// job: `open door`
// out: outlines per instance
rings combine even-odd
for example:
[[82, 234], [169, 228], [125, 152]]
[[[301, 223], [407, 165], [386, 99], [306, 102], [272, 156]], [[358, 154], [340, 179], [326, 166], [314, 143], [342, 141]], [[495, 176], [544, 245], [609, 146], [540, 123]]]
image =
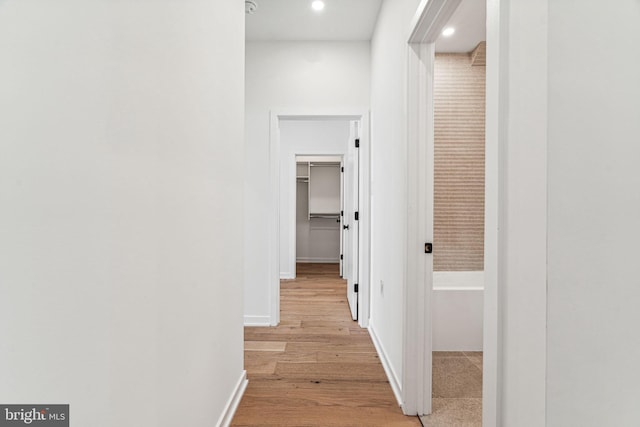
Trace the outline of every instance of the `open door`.
[[344, 223], [345, 195], [345, 189], [344, 168], [345, 164], [344, 157], [340, 163], [340, 171], [341, 169], [340, 178], [340, 215], [339, 219], [340, 237], [340, 252], [339, 269], [341, 278], [346, 278], [344, 264], [345, 242], [345, 235], [346, 231], [343, 227]]
[[350, 126], [350, 138], [347, 151], [345, 158], [344, 177], [344, 184], [345, 188], [344, 195], [343, 236], [344, 248], [344, 276], [347, 280], [347, 296], [353, 320], [358, 320], [358, 293], [359, 267], [358, 263], [359, 251], [359, 134], [359, 122], [353, 121]]

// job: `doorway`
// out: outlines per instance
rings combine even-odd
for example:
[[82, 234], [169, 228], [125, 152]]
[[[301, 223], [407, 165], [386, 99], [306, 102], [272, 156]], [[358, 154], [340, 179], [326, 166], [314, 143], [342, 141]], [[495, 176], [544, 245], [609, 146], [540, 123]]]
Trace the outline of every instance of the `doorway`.
[[[369, 171], [368, 128], [368, 111], [354, 113], [339, 113], [301, 114], [272, 112], [271, 119], [270, 158], [273, 205], [269, 221], [272, 226], [270, 230], [273, 244], [270, 254], [270, 265], [273, 269], [270, 274], [272, 319], [271, 325], [278, 325], [280, 316], [280, 279], [294, 279], [296, 275], [297, 246], [296, 195], [298, 191], [297, 160], [304, 156], [337, 156], [341, 159], [340, 169], [344, 167], [343, 180], [345, 184], [344, 198], [339, 225], [343, 227], [342, 240], [343, 270], [343, 277], [348, 280], [347, 293], [353, 316], [362, 328], [368, 326], [369, 312], [369, 220], [368, 175]], [[325, 221], [335, 219], [334, 207], [325, 212], [314, 212], [314, 220]], [[321, 214], [326, 218], [317, 218]]]
[[[348, 300], [353, 320], [358, 320], [358, 306], [356, 286], [358, 282], [358, 223], [354, 216], [358, 209], [358, 159], [356, 149], [346, 148], [347, 155], [327, 156], [296, 156], [296, 214], [295, 242], [296, 248], [296, 268], [302, 263], [322, 263], [337, 264], [340, 277], [347, 280]], [[356, 122], [350, 122], [351, 131], [347, 143], [353, 139]]]
[[[437, 360], [439, 364], [464, 365], [474, 372], [474, 403], [481, 403], [480, 396], [483, 392], [482, 376], [486, 377], [486, 365], [478, 354], [470, 351], [484, 350], [484, 342], [492, 337], [483, 336], [485, 298], [484, 287], [485, 219], [484, 171], [471, 173], [469, 177], [463, 176], [469, 170], [456, 170], [456, 164], [470, 159], [484, 167], [484, 135], [481, 146], [474, 146], [475, 156], [467, 156], [464, 138], [451, 145], [442, 144], [442, 126], [437, 129], [434, 96], [438, 96], [436, 84], [436, 42], [441, 36], [443, 30], [455, 17], [459, 6], [466, 0], [435, 0], [422, 3], [415, 17], [409, 42], [408, 89], [409, 204], [418, 207], [409, 217], [409, 229], [417, 231], [409, 240], [408, 261], [408, 280], [405, 305], [407, 310], [406, 335], [404, 347], [405, 381], [407, 391], [404, 396], [403, 408], [406, 414], [432, 414], [432, 396], [442, 394], [443, 389], [434, 380], [434, 350], [459, 350], [461, 353], [436, 353], [435, 357], [452, 356], [451, 360]], [[484, 54], [483, 46], [476, 44], [465, 52], [466, 67], [473, 67], [473, 59], [477, 59], [479, 65]], [[438, 113], [440, 119], [456, 109], [448, 99]], [[432, 243], [433, 252], [421, 253], [413, 249], [425, 243]], [[477, 127], [484, 133], [484, 112], [479, 112]], [[472, 217], [476, 220], [469, 232], [467, 223], [461, 223]], [[473, 187], [480, 190], [472, 195], [462, 193]], [[438, 133], [439, 152], [436, 151], [436, 128]], [[471, 245], [466, 239], [470, 236], [475, 236]], [[489, 387], [495, 378], [489, 375]], [[478, 102], [484, 106], [484, 100], [479, 98]], [[444, 373], [439, 366], [438, 376]], [[481, 3], [482, 13], [487, 7]], [[444, 61], [456, 58], [439, 58]], [[466, 206], [470, 200], [474, 206]], [[484, 74], [481, 79], [484, 88]]]
[[463, 0], [444, 27], [456, 32], [447, 36], [442, 33], [436, 42], [433, 79], [434, 131], [434, 209], [432, 317], [432, 413], [422, 419], [425, 425], [455, 424], [482, 425], [482, 389], [484, 281], [485, 91], [486, 72], [485, 0]]
[[337, 264], [340, 277], [343, 276], [342, 268], [344, 257], [342, 253], [343, 242], [341, 214], [344, 196], [342, 181], [343, 167], [343, 159], [341, 155], [333, 156], [303, 156], [297, 155], [295, 159], [296, 165], [295, 219], [296, 223], [295, 236], [296, 269], [294, 279], [298, 274], [298, 268], [301, 263], [322, 264]]

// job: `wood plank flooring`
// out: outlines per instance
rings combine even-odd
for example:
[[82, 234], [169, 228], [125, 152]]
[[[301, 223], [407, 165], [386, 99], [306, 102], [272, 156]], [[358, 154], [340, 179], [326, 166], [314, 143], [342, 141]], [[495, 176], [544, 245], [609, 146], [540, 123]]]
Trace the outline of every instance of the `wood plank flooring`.
[[249, 384], [232, 423], [233, 426], [351, 426], [421, 426], [418, 417], [405, 417], [398, 406], [368, 333], [351, 320], [346, 295], [346, 283], [338, 277], [337, 264], [298, 264], [297, 280], [281, 282], [281, 324], [275, 328], [245, 328], [245, 366], [248, 372]]

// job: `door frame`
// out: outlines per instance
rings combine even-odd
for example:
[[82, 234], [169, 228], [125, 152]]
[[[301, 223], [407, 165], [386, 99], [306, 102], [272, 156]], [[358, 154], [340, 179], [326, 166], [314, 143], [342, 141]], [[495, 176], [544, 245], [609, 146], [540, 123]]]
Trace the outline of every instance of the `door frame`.
[[344, 256], [343, 258], [345, 244], [344, 240], [344, 231], [343, 227], [344, 223], [345, 191], [344, 166], [344, 155], [340, 165], [341, 169], [340, 178], [340, 192], [341, 196], [340, 203], [340, 208], [341, 212], [340, 217], [340, 254], [341, 254], [339, 263], [340, 267], [340, 277], [344, 279]]
[[[269, 226], [269, 275], [268, 282], [270, 289], [270, 326], [277, 326], [280, 321], [280, 268], [279, 260], [280, 238], [279, 226], [280, 214], [280, 162], [281, 154], [279, 124], [281, 120], [329, 120], [333, 119], [344, 120], [356, 120], [361, 122], [360, 148], [359, 199], [360, 214], [359, 253], [358, 259], [359, 271], [359, 290], [358, 301], [359, 309], [358, 324], [364, 328], [368, 327], [370, 314], [370, 288], [369, 284], [370, 270], [370, 232], [371, 228], [370, 207], [370, 123], [369, 110], [365, 108], [343, 108], [323, 109], [292, 108], [270, 111], [270, 139], [269, 156], [271, 197], [268, 222]], [[317, 155], [323, 155], [323, 152], [316, 152]]]
[[[297, 261], [297, 180], [297, 172], [294, 176], [293, 172], [288, 181], [290, 187], [289, 191], [291, 195], [289, 202], [289, 217], [296, 219], [289, 224], [289, 250], [288, 258], [294, 263], [293, 279], [298, 275], [294, 268]], [[342, 167], [342, 163], [344, 159], [344, 154], [331, 152], [320, 149], [305, 151], [297, 151], [293, 153], [288, 161], [297, 167], [298, 157], [312, 157], [327, 158], [330, 163], [337, 163], [339, 158], [340, 165], [338, 168]], [[342, 204], [343, 193], [340, 187], [340, 203]], [[341, 227], [342, 224], [342, 218], [339, 218]], [[320, 164], [324, 160], [318, 160]], [[311, 171], [311, 164], [309, 169]]]
[[[432, 409], [432, 297], [433, 293], [432, 256], [426, 257], [420, 247], [425, 242], [432, 242], [433, 234], [433, 151], [434, 138], [433, 73], [435, 58], [435, 43], [441, 31], [462, 0], [422, 0], [410, 26], [408, 41], [407, 109], [408, 131], [408, 216], [407, 285], [405, 296], [404, 364], [403, 411], [407, 414], [430, 414]], [[499, 108], [501, 83], [499, 72], [501, 58], [504, 54], [500, 43], [506, 36], [501, 31], [500, 0], [487, 0], [487, 100], [485, 156], [485, 269], [483, 343], [484, 360], [483, 371], [483, 425], [498, 426], [499, 388], [499, 362], [498, 259], [499, 145], [501, 112]]]
[[430, 414], [432, 407], [432, 332], [433, 256], [425, 252], [425, 243], [433, 243], [434, 116], [433, 99], [435, 48], [436, 40], [462, 0], [423, 0], [419, 6], [412, 22], [408, 39], [407, 80], [407, 175], [408, 229], [404, 327], [403, 346], [403, 412], [408, 415]]
[[[359, 242], [360, 234], [359, 230], [361, 221], [360, 219], [356, 220], [355, 217], [360, 211], [360, 156], [361, 150], [357, 143], [361, 137], [361, 121], [349, 121], [349, 139], [347, 148], [344, 159], [345, 161], [345, 170], [343, 174], [346, 185], [344, 194], [350, 196], [345, 201], [343, 220], [349, 228], [347, 235], [349, 243], [348, 247], [343, 254], [348, 254], [349, 266], [346, 279], [347, 283], [347, 298], [352, 316], [353, 320], [359, 320], [360, 316], [360, 306], [359, 302], [360, 292], [355, 290], [359, 285], [360, 272], [359, 267], [359, 256], [361, 248]], [[357, 243], [353, 246], [354, 238]]]

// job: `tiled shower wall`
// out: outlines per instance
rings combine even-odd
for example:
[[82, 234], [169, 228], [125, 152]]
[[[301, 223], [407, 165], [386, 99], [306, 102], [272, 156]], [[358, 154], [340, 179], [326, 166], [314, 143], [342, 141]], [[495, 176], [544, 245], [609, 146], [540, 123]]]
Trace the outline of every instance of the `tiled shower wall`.
[[485, 106], [485, 68], [483, 58], [476, 57], [472, 64], [472, 54], [436, 54], [435, 71], [435, 165], [434, 226], [434, 271], [483, 271], [484, 233], [484, 174]]

